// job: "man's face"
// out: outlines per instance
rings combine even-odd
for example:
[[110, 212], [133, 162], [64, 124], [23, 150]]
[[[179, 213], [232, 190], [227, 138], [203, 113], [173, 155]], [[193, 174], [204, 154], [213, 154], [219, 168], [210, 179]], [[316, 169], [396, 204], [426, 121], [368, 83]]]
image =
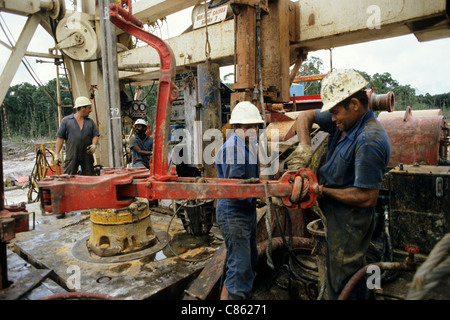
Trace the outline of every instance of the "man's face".
[[144, 133], [145, 133], [146, 129], [146, 126], [142, 125], [143, 124], [139, 124], [135, 126], [135, 130], [137, 134]]
[[352, 106], [352, 101], [347, 109], [346, 107], [345, 109], [344, 105], [337, 105], [328, 111], [332, 114], [332, 120], [336, 125], [339, 130], [343, 132], [348, 132], [358, 120], [358, 116], [356, 112], [354, 112]]
[[81, 112], [84, 117], [88, 117], [89, 115], [92, 111], [92, 106], [90, 105], [86, 106], [81, 107], [80, 112], [81, 110]]
[[236, 134], [246, 142], [252, 142], [256, 140], [258, 135], [258, 125], [256, 124], [242, 124], [239, 128], [235, 128], [235, 130]]

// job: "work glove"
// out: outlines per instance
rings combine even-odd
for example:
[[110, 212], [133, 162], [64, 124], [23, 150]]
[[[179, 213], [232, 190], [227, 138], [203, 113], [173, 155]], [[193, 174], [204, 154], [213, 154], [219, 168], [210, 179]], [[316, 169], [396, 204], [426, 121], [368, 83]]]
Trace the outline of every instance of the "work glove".
[[299, 143], [299, 144], [293, 152], [287, 157], [286, 161], [288, 169], [289, 170], [298, 170], [303, 168], [307, 168], [311, 160], [312, 156], [312, 150], [311, 146], [304, 143]]
[[60, 166], [62, 165], [62, 161], [61, 156], [60, 154], [55, 154], [54, 157], [54, 165], [56, 166]]
[[98, 145], [92, 144], [90, 145], [86, 148], [88, 154], [91, 155], [95, 153], [97, 146]]

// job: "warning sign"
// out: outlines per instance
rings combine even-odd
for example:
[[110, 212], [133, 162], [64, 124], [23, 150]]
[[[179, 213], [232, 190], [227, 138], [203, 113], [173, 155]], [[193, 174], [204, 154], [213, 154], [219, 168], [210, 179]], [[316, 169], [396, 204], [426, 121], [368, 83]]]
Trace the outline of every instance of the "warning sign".
[[[219, 7], [215, 8], [214, 8], [207, 11], [207, 21], [208, 25], [211, 25], [225, 20], [227, 12], [227, 5]], [[195, 17], [194, 25], [193, 28], [195, 29], [206, 26], [205, 19], [205, 14], [206, 13], [202, 12]]]

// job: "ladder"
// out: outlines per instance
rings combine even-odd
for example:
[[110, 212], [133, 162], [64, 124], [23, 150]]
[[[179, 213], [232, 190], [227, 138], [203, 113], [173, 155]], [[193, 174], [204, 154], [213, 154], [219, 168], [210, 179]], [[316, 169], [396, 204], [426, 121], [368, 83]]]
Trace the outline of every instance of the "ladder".
[[[73, 96], [70, 83], [69, 78], [67, 74], [68, 70], [65, 66], [64, 59], [55, 59], [56, 71], [57, 76], [56, 79], [57, 102], [58, 106], [58, 122], [60, 125], [63, 118], [62, 109], [62, 108], [66, 107], [69, 108], [73, 108]], [[62, 92], [69, 92], [72, 103], [71, 105], [66, 105], [62, 104]], [[63, 76], [67, 79], [68, 89], [64, 88], [62, 88], [61, 84], [61, 80]]]

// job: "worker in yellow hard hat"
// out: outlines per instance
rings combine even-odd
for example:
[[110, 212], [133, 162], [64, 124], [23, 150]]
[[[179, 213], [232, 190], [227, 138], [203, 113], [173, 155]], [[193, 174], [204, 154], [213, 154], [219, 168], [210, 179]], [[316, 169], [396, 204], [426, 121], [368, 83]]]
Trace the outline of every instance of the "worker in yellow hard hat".
[[[322, 80], [321, 95], [323, 105], [321, 110], [309, 110], [300, 112], [297, 119], [296, 127], [300, 144], [287, 160], [289, 169], [297, 169], [307, 166], [312, 154], [310, 133], [313, 123], [318, 124], [322, 130], [329, 133], [326, 163], [318, 170], [320, 207], [326, 217], [327, 237], [327, 275], [326, 288], [329, 299], [337, 299], [350, 277], [364, 265], [365, 255], [370, 242], [374, 227], [375, 207], [385, 171], [391, 155], [389, 139], [385, 130], [369, 107], [367, 94], [365, 88], [368, 83], [359, 73], [351, 69], [340, 69], [333, 71]], [[367, 299], [366, 283], [362, 280], [349, 296], [353, 299]]]
[[92, 110], [92, 103], [87, 97], [81, 96], [75, 100], [74, 113], [63, 118], [60, 126], [57, 132], [57, 137], [55, 149], [55, 162], [58, 166], [62, 161], [60, 153], [65, 140], [66, 143], [66, 155], [64, 165], [64, 173], [73, 175], [78, 173], [91, 176], [94, 175], [94, 154], [98, 146], [99, 134], [98, 130], [93, 120], [88, 117]]
[[[256, 198], [243, 198], [241, 199], [218, 199], [216, 209], [216, 219], [220, 230], [224, 238], [227, 251], [227, 268], [222, 295], [222, 299], [248, 299], [251, 293], [255, 274], [255, 268], [257, 261], [256, 232]], [[235, 179], [242, 179], [259, 178], [259, 161], [257, 147], [258, 127], [264, 122], [256, 106], [246, 101], [237, 104], [232, 111], [230, 121], [233, 132], [216, 154], [216, 165], [218, 173], [218, 178]]]

